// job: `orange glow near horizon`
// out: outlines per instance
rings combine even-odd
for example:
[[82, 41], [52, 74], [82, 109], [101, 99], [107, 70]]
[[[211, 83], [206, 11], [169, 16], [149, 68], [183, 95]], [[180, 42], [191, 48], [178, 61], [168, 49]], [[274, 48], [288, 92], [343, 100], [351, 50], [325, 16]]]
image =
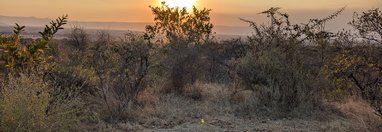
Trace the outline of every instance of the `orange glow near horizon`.
[[168, 6], [174, 8], [176, 7], [183, 8], [183, 7], [187, 9], [187, 10], [191, 10], [193, 6], [197, 5], [196, 4], [196, 0], [157, 0], [160, 2], [158, 3], [164, 2], [168, 5], [170, 5]]
[[159, 6], [161, 1], [164, 1], [172, 7], [186, 7], [189, 11], [194, 4], [197, 8], [205, 8], [212, 9], [211, 16], [211, 20], [217, 25], [230, 25], [235, 26], [239, 24], [245, 25], [237, 17], [246, 18], [258, 17], [257, 13], [268, 9], [271, 7], [281, 7], [283, 12], [291, 13], [292, 17], [294, 12], [299, 18], [308, 17], [322, 17], [344, 6], [348, 5], [346, 12], [363, 11], [382, 6], [382, 0], [323, 0], [319, 1], [301, 0], [0, 0], [0, 15], [9, 16], [17, 16], [47, 18], [55, 18], [63, 14], [68, 14], [71, 21], [77, 21], [128, 22], [152, 22], [153, 17], [149, 6]]

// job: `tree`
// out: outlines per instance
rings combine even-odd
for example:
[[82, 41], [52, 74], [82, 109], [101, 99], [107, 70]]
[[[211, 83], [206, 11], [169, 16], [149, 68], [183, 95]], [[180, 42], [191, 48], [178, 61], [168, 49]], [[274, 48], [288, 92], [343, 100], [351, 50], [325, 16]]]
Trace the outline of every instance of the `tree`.
[[75, 47], [81, 51], [84, 52], [86, 49], [90, 40], [89, 36], [83, 28], [78, 26], [74, 26], [72, 31], [69, 37], [69, 44], [73, 45]]
[[[294, 24], [290, 22], [290, 17], [287, 13], [279, 12], [280, 8], [277, 7], [258, 13], [266, 16], [270, 19], [267, 24], [257, 24], [256, 22], [244, 19], [240, 19], [248, 24], [255, 31], [252, 35], [248, 37], [248, 49], [246, 54], [242, 57], [230, 63], [235, 66], [233, 78], [239, 84], [236, 91], [245, 89], [249, 89], [257, 92], [261, 95], [258, 102], [261, 105], [277, 108], [281, 112], [290, 112], [303, 105], [306, 108], [312, 108], [315, 106], [306, 104], [314, 104], [320, 101], [319, 99], [322, 94], [323, 89], [319, 83], [325, 79], [318, 73], [325, 61], [324, 53], [327, 52], [325, 47], [329, 44], [329, 39], [333, 33], [325, 31], [325, 23], [333, 19], [341, 13], [345, 7], [322, 19], [312, 19], [304, 24]], [[323, 64], [316, 64], [320, 57]], [[314, 58], [314, 61], [310, 61], [310, 57]], [[320, 52], [309, 51], [313, 49]]]
[[17, 23], [14, 29], [14, 34], [7, 36], [0, 36], [0, 60], [4, 62], [4, 66], [9, 69], [22, 69], [37, 65], [43, 67], [41, 68], [46, 68], [49, 57], [45, 51], [50, 49], [48, 43], [59, 30], [64, 28], [61, 27], [67, 23], [67, 15], [60, 17], [50, 23], [50, 27], [47, 24], [43, 32], [39, 32], [41, 36], [41, 38], [35, 40], [29, 44], [21, 44], [20, 39], [20, 33], [24, 30], [25, 26], [19, 26]]
[[[335, 91], [346, 92], [351, 95], [355, 95], [359, 96], [370, 103], [379, 113], [382, 113], [382, 88], [381, 84], [382, 80], [382, 63], [380, 58], [381, 54], [381, 49], [379, 45], [364, 45], [356, 40], [357, 41], [349, 40], [353, 37], [353, 38], [358, 36], [349, 36], [351, 34], [347, 32], [341, 32], [340, 35], [344, 35], [345, 39], [345, 42], [352, 46], [348, 47], [341, 47], [341, 49], [338, 53], [326, 67], [329, 72], [328, 77], [332, 80], [335, 87]], [[370, 10], [361, 14], [357, 13], [354, 13], [353, 20], [349, 24], [358, 31], [360, 37], [372, 43], [376, 44], [382, 44], [382, 12], [378, 8], [376, 9]]]
[[[164, 2], [162, 2], [162, 6], [158, 7], [154, 7], [150, 6], [151, 9], [155, 17], [154, 19], [155, 23], [154, 25], [148, 25], [146, 28], [146, 32], [144, 36], [146, 40], [158, 40], [170, 42], [170, 43], [175, 42], [186, 42], [183, 44], [193, 43], [199, 43], [210, 38], [210, 34], [212, 33], [213, 24], [210, 21], [209, 14], [211, 10], [209, 9], [205, 9], [199, 10], [194, 6], [192, 12], [188, 12], [185, 8], [171, 8]], [[166, 39], [161, 39], [157, 37], [163, 37]]]
[[192, 83], [196, 80], [198, 71], [195, 68], [202, 66], [197, 60], [201, 59], [202, 53], [198, 51], [204, 48], [202, 45], [210, 40], [212, 31], [213, 25], [210, 21], [210, 9], [205, 9], [199, 10], [195, 7], [189, 12], [184, 8], [171, 8], [164, 2], [158, 7], [150, 7], [154, 15], [154, 25], [147, 25], [144, 37], [149, 43], [158, 42], [165, 45], [160, 49], [165, 56], [161, 61], [162, 66], [169, 69], [169, 79], [172, 86], [165, 91], [170, 91], [174, 90], [181, 93], [185, 85], [189, 83]]
[[382, 11], [379, 10], [379, 8], [377, 8], [361, 13], [363, 14], [354, 13], [353, 19], [349, 24], [353, 26], [356, 30], [358, 30], [362, 38], [381, 44], [382, 44]]

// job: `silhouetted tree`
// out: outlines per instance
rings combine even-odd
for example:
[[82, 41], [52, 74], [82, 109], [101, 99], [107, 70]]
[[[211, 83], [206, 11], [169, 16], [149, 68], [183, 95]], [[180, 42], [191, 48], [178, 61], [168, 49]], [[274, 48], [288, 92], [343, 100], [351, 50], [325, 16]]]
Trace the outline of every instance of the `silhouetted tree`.
[[[162, 6], [158, 7], [154, 7], [150, 6], [155, 18], [154, 17], [155, 25], [150, 25], [146, 27], [146, 34], [144, 35], [145, 39], [151, 40], [154, 39], [155, 41], [155, 37], [164, 37], [166, 41], [173, 42], [181, 42], [187, 44], [192, 42], [199, 43], [210, 38], [210, 34], [212, 33], [213, 24], [210, 21], [209, 14], [211, 10], [209, 9], [205, 9], [199, 10], [194, 6], [191, 12], [187, 12], [186, 8], [171, 8], [164, 2], [162, 2]], [[159, 38], [161, 40], [165, 40], [160, 38]]]
[[358, 30], [362, 38], [364, 38], [368, 40], [382, 44], [382, 11], [379, 10], [379, 8], [377, 8], [361, 13], [363, 14], [354, 13], [353, 20], [349, 24], [353, 26], [356, 30]]

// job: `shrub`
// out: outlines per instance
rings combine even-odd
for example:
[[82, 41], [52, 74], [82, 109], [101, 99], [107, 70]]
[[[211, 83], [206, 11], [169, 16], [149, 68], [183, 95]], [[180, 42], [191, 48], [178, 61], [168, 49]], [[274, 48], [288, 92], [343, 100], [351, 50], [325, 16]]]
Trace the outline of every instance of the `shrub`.
[[[157, 37], [165, 37], [165, 41], [161, 42], [168, 42], [172, 43], [174, 42], [178, 44], [178, 46], [186, 46], [190, 43], [199, 43], [203, 41], [208, 40], [212, 32], [213, 24], [210, 23], [210, 19], [209, 14], [211, 10], [206, 9], [200, 10], [194, 7], [190, 14], [185, 8], [178, 9], [180, 8], [171, 8], [163, 1], [161, 7], [150, 7], [155, 17], [154, 20], [156, 24], [152, 26], [150, 25], [146, 27], [145, 39], [151, 40]], [[155, 39], [163, 40], [162, 38], [157, 38]]]
[[[381, 55], [381, 47], [377, 44], [382, 44], [382, 30], [381, 26], [382, 18], [382, 14], [378, 8], [361, 13], [363, 14], [354, 13], [353, 20], [349, 24], [353, 26], [353, 28], [357, 30], [359, 34], [352, 35], [347, 32], [341, 32], [339, 35], [339, 40], [346, 44], [339, 47], [337, 53], [330, 62], [325, 66], [327, 76], [332, 82], [335, 88], [331, 93], [340, 98], [339, 94], [343, 95], [358, 96], [367, 101], [381, 113], [382, 99], [382, 91], [380, 83], [382, 68], [382, 63], [379, 56]], [[357, 38], [358, 35], [365, 40], [368, 41], [367, 43], [353, 40], [350, 38]]]
[[83, 68], [83, 70], [87, 70], [91, 73], [85, 80], [94, 84], [93, 90], [95, 91], [93, 103], [99, 104], [99, 108], [98, 112], [101, 114], [101, 118], [108, 122], [113, 122], [126, 119], [126, 116], [123, 116], [127, 109], [128, 111], [132, 105], [138, 105], [139, 103], [137, 100], [139, 93], [144, 90], [148, 82], [147, 76], [152, 64], [151, 60], [153, 49], [153, 45], [143, 40], [143, 37], [128, 33], [119, 42], [109, 34], [101, 31], [96, 41], [90, 43], [84, 53], [86, 57], [83, 62], [77, 65]]
[[205, 57], [205, 54], [199, 52], [203, 50], [202, 44], [210, 41], [213, 26], [210, 20], [209, 14], [211, 10], [206, 9], [200, 10], [194, 7], [192, 11], [188, 12], [185, 8], [180, 9], [178, 8], [171, 8], [163, 2], [161, 7], [150, 7], [155, 17], [154, 20], [156, 25], [150, 25], [146, 27], [146, 31], [144, 38], [150, 42], [162, 42], [162, 47], [160, 47], [164, 54], [161, 65], [168, 71], [164, 75], [169, 77], [171, 87], [166, 91], [175, 91], [181, 94], [185, 85], [194, 83], [199, 76], [197, 71], [204, 67], [202, 56]]
[[203, 88], [195, 84], [193, 85], [187, 85], [184, 89], [184, 94], [185, 96], [195, 100], [202, 100], [203, 96], [202, 93], [203, 95]]
[[358, 30], [358, 31], [362, 38], [366, 39], [367, 40], [381, 44], [382, 44], [382, 11], [379, 10], [379, 8], [377, 8], [361, 13], [363, 14], [354, 13], [353, 19], [349, 24], [353, 26], [354, 29]]
[[28, 75], [22, 74], [17, 77], [10, 74], [8, 82], [3, 84], [1, 88], [0, 111], [0, 126], [1, 130], [6, 131], [60, 131], [71, 130], [78, 122], [80, 118], [75, 115], [79, 112], [79, 107], [75, 105], [81, 105], [74, 100], [70, 101], [61, 100], [60, 102], [50, 103], [52, 97], [50, 93], [51, 88], [49, 84], [43, 81], [41, 77], [34, 75]]
[[46, 54], [46, 51], [50, 49], [48, 43], [52, 39], [54, 34], [58, 32], [58, 30], [63, 29], [62, 27], [67, 21], [67, 16], [62, 16], [55, 20], [57, 21], [52, 21], [50, 26], [46, 25], [46, 26], [43, 32], [38, 32], [41, 34], [41, 38], [36, 40], [29, 44], [20, 44], [20, 33], [24, 30], [25, 26], [19, 26], [17, 23], [15, 27], [14, 34], [7, 36], [0, 36], [0, 60], [5, 62], [4, 66], [9, 69], [24, 70], [28, 70], [25, 68], [33, 68], [46, 69], [49, 67], [48, 63], [49, 55]]
[[338, 98], [338, 93], [346, 95], [355, 96], [359, 96], [366, 100], [379, 110], [382, 104], [382, 88], [380, 84], [381, 70], [381, 62], [378, 56], [381, 55], [379, 47], [373, 46], [354, 46], [354, 48], [344, 50], [337, 55], [327, 67], [327, 70], [331, 73], [327, 75], [329, 79], [332, 80], [335, 87], [335, 92]]
[[[256, 92], [260, 95], [258, 104], [272, 108], [279, 112], [286, 113], [293, 111], [297, 108], [309, 109], [315, 107], [320, 98], [323, 94], [327, 83], [321, 72], [322, 67], [326, 62], [323, 56], [327, 49], [323, 48], [323, 44], [328, 45], [332, 33], [325, 31], [324, 26], [326, 22], [334, 18], [344, 10], [343, 8], [326, 18], [320, 19], [312, 19], [306, 24], [291, 24], [289, 20], [289, 15], [278, 11], [281, 8], [272, 8], [260, 13], [266, 15], [270, 20], [269, 25], [259, 25], [252, 21], [241, 19], [250, 25], [255, 31], [253, 35], [248, 37], [249, 41], [248, 45], [249, 49], [245, 56], [232, 63], [237, 63], [236, 74], [240, 78], [236, 80], [242, 81], [247, 88]], [[310, 48], [320, 52], [313, 52], [314, 55], [305, 53], [311, 52]], [[319, 65], [314, 65], [317, 60], [321, 60]], [[310, 62], [312, 56], [315, 60]], [[305, 44], [310, 42], [310, 44]]]
[[80, 51], [85, 51], [88, 46], [90, 41], [89, 34], [86, 33], [85, 29], [77, 26], [74, 26], [70, 35], [69, 36], [69, 40], [68, 44], [74, 47]]

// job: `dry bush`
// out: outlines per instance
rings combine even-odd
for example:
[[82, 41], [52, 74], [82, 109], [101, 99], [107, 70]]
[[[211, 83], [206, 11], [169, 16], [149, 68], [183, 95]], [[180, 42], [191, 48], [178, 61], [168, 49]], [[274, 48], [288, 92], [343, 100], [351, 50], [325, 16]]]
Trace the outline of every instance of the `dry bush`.
[[145, 123], [152, 122], [157, 117], [159, 116], [160, 111], [158, 111], [157, 107], [157, 103], [159, 99], [158, 94], [152, 89], [146, 89], [138, 93], [136, 100], [136, 103], [124, 111], [127, 119], [128, 120], [132, 122], [136, 122], [141, 124], [145, 124], [148, 125]]
[[146, 90], [141, 91], [137, 96], [136, 102], [141, 106], [146, 106], [155, 105], [155, 103], [158, 99], [157, 94], [153, 91], [148, 89], [144, 89]]
[[142, 125], [148, 128], [171, 128], [177, 125], [182, 124], [186, 122], [192, 122], [200, 120], [201, 117], [210, 118], [224, 116], [231, 112], [231, 108], [229, 104], [229, 94], [227, 90], [226, 86], [217, 84], [211, 84], [203, 83], [198, 81], [192, 85], [186, 86], [185, 89], [197, 89], [201, 90], [201, 94], [202, 96], [201, 100], [195, 100], [187, 96], [182, 95], [174, 93], [167, 93], [165, 94], [157, 92], [157, 94], [154, 89], [146, 90], [142, 91], [138, 96], [138, 102], [142, 102], [142, 105], [137, 106], [133, 107], [127, 111], [129, 116], [129, 120], [133, 122], [137, 122]]
[[183, 93], [185, 96], [195, 100], [201, 100], [203, 96], [204, 96], [206, 95], [202, 95], [204, 90], [203, 91], [203, 87], [199, 86], [196, 84], [191, 84], [193, 85], [189, 85], [185, 86]]
[[341, 112], [349, 119], [351, 119], [354, 124], [360, 124], [361, 127], [362, 125], [362, 129], [370, 131], [377, 131], [381, 129], [382, 121], [382, 120], [379, 114], [368, 102], [363, 100], [363, 99], [355, 97], [351, 97], [340, 103], [335, 103], [335, 107]]
[[69, 42], [67, 43], [71, 46], [72, 46], [81, 51], [85, 51], [88, 46], [90, 41], [89, 34], [87, 34], [84, 28], [78, 26], [74, 26], [71, 33], [69, 37]]
[[212, 42], [202, 43], [204, 44], [196, 46], [192, 46], [185, 48], [172, 48], [178, 44], [171, 43], [166, 47], [162, 50], [166, 50], [167, 54], [165, 56], [163, 61], [161, 61], [161, 64], [166, 71], [161, 75], [169, 78], [167, 85], [164, 90], [166, 92], [176, 92], [179, 94], [183, 94], [186, 87], [192, 85], [198, 81], [203, 82], [210, 83], [214, 83], [227, 84], [231, 82], [230, 73], [232, 68], [226, 64], [228, 60], [238, 57], [240, 53], [231, 53], [240, 51], [236, 51], [245, 47], [239, 42], [235, 42], [235, 40], [232, 40], [233, 44], [229, 41], [224, 43]]
[[[326, 62], [328, 57], [326, 55], [332, 33], [325, 31], [325, 23], [334, 18], [342, 12], [344, 8], [323, 19], [312, 19], [306, 24], [292, 24], [289, 19], [289, 15], [285, 13], [279, 12], [279, 8], [272, 8], [259, 14], [266, 14], [270, 21], [268, 24], [259, 25], [252, 21], [241, 19], [249, 24], [254, 30], [253, 35], [248, 37], [249, 41], [248, 46], [249, 49], [244, 56], [231, 62], [235, 67], [236, 77], [239, 82], [234, 82], [246, 88], [237, 88], [238, 90], [245, 89], [252, 89], [258, 96], [258, 102], [256, 102], [260, 107], [264, 106], [271, 109], [271, 112], [286, 114], [300, 108], [305, 109], [301, 111], [307, 111], [315, 107], [325, 93], [325, 89], [327, 89], [328, 83], [321, 72], [322, 67]], [[307, 54], [309, 48], [314, 48], [313, 54]], [[316, 63], [318, 59], [320, 63]]]
[[207, 58], [206, 52], [203, 50], [203, 46], [198, 47], [194, 46], [189, 47], [185, 48], [181, 48], [177, 47], [178, 43], [169, 43], [168, 47], [164, 47], [159, 50], [165, 50], [166, 52], [163, 57], [159, 64], [164, 72], [160, 76], [168, 78], [167, 86], [162, 90], [167, 93], [172, 92], [176, 92], [181, 95], [184, 91], [185, 86], [194, 84], [198, 80], [207, 81], [207, 74], [209, 70], [209, 66], [211, 63]]
[[185, 86], [184, 90], [183, 95], [192, 99], [202, 101], [219, 102], [223, 100], [228, 100], [229, 95], [230, 97], [230, 92], [226, 85], [222, 84], [209, 83], [205, 83], [200, 81], [196, 81], [194, 84], [190, 84], [186, 86]]
[[328, 78], [330, 78], [335, 86], [335, 91], [339, 92], [342, 91], [341, 94], [349, 95], [352, 96], [356, 95], [361, 97], [367, 100], [373, 104], [378, 104], [378, 100], [381, 100], [379, 81], [380, 75], [381, 74], [380, 65], [381, 63], [379, 57], [381, 53], [379, 47], [369, 46], [353, 46], [353, 48], [344, 49], [336, 53], [337, 54], [325, 68]]
[[374, 9], [372, 9], [365, 12], [359, 13], [354, 13], [353, 19], [349, 24], [353, 26], [353, 28], [357, 30], [362, 38], [363, 38], [374, 43], [382, 44], [382, 11], [378, 8]]
[[49, 84], [43, 81], [41, 77], [33, 75], [28, 75], [22, 74], [18, 76], [11, 76], [10, 74], [8, 82], [3, 84], [1, 92], [0, 108], [1, 112], [1, 129], [5, 131], [54, 131], [61, 130], [59, 131], [71, 130], [79, 122], [80, 118], [76, 115], [79, 111], [81, 104], [76, 100], [61, 100], [52, 104], [50, 102], [52, 98], [50, 91], [51, 89]]
[[[382, 94], [381, 83], [382, 63], [380, 57], [382, 53], [380, 48], [381, 40], [381, 29], [382, 13], [377, 9], [373, 9], [361, 14], [355, 13], [352, 20], [349, 24], [353, 26], [358, 32], [358, 34], [351, 34], [347, 32], [340, 32], [337, 39], [344, 44], [337, 47], [337, 51], [330, 63], [326, 64], [324, 72], [334, 86], [332, 93], [335, 97], [358, 96], [367, 101], [381, 113], [382, 113]], [[358, 36], [365, 40], [361, 42]], [[359, 39], [356, 41], [353, 39]]]
[[53, 91], [57, 94], [67, 92], [66, 94], [69, 94], [68, 98], [69, 97], [75, 97], [83, 95], [95, 95], [97, 91], [95, 87], [98, 81], [99, 81], [94, 70], [92, 69], [87, 69], [81, 66], [66, 67], [60, 66], [56, 66], [47, 76], [46, 74], [46, 79], [49, 79], [55, 87], [56, 89]]
[[194, 122], [195, 120], [199, 120], [202, 117], [207, 115], [210, 111], [217, 112], [216, 109], [211, 108], [216, 106], [215, 105], [204, 103], [190, 99], [187, 97], [182, 96], [174, 94], [167, 94], [162, 96], [161, 96], [159, 101], [157, 103], [158, 114], [157, 119], [152, 121], [151, 123], [156, 126], [167, 128], [170, 128], [180, 124], [182, 124], [186, 122]]
[[[132, 105], [139, 105], [137, 98], [141, 91], [143, 91], [148, 83], [146, 75], [147, 75], [151, 64], [151, 53], [152, 48], [150, 44], [144, 41], [142, 37], [138, 36], [131, 36], [135, 34], [126, 34], [126, 36], [119, 41], [115, 39], [109, 34], [104, 32], [100, 32], [98, 38], [93, 42], [89, 42], [87, 49], [83, 50], [83, 54], [77, 54], [78, 57], [81, 57], [82, 62], [75, 64], [67, 64], [72, 68], [62, 68], [65, 73], [65, 69], [69, 70], [69, 75], [79, 78], [80, 84], [85, 84], [85, 86], [93, 86], [93, 88], [87, 90], [93, 91], [90, 102], [93, 102], [94, 106], [97, 110], [95, 110], [101, 119], [110, 123], [114, 123], [121, 120], [126, 120], [128, 115], [126, 112]], [[76, 69], [81, 69], [84, 71], [76, 71]]]
[[[131, 33], [127, 33], [124, 38], [116, 39], [110, 34], [106, 32], [99, 32], [97, 37], [93, 39], [88, 38], [89, 35], [83, 29], [75, 27], [70, 35], [70, 40], [62, 40], [55, 44], [57, 53], [59, 57], [55, 59], [56, 66], [52, 69], [51, 73], [47, 74], [46, 78], [52, 81], [57, 88], [54, 93], [64, 93], [67, 97], [78, 96], [84, 98], [91, 107], [89, 114], [95, 119], [89, 122], [97, 123], [101, 120], [114, 123], [121, 120], [126, 120], [128, 115], [126, 112], [132, 105], [138, 105], [141, 103], [137, 99], [139, 94], [146, 86], [154, 74], [150, 74], [150, 77], [146, 77], [150, 69], [151, 63], [151, 45], [143, 40], [142, 36]], [[61, 47], [59, 43], [63, 43], [66, 45]]]
[[150, 7], [155, 17], [154, 20], [156, 25], [147, 25], [144, 37], [147, 40], [151, 43], [158, 43], [162, 46], [159, 51], [163, 51], [164, 57], [160, 65], [167, 69], [163, 76], [168, 76], [170, 83], [165, 92], [176, 92], [180, 94], [183, 93], [184, 86], [194, 83], [196, 80], [201, 78], [202, 76], [198, 70], [203, 70], [205, 66], [203, 62], [204, 53], [200, 53], [202, 45], [209, 41], [210, 42], [213, 25], [210, 21], [209, 14], [211, 10], [207, 9], [198, 10], [197, 8], [193, 8], [191, 12], [187, 12], [186, 8], [170, 8], [164, 1], [160, 7]]
[[259, 100], [256, 104], [274, 109], [276, 111], [283, 113], [287, 113], [302, 105], [307, 109], [314, 107], [315, 102], [319, 99], [321, 92], [324, 88], [320, 83], [321, 75], [315, 75], [308, 66], [301, 65], [302, 61], [300, 57], [304, 56], [298, 52], [292, 53], [297, 55], [292, 57], [294, 58], [289, 57], [287, 52], [284, 51], [284, 47], [273, 47], [262, 51], [258, 54], [250, 54], [238, 60], [237, 73], [240, 81], [243, 81], [244, 85], [239, 85], [238, 91], [248, 88], [256, 93], [257, 97], [252, 100]]
[[257, 97], [256, 97], [255, 93], [251, 90], [240, 90], [242, 91], [237, 91], [233, 93], [232, 94], [230, 98], [230, 101], [234, 104], [244, 104], [249, 102], [253, 103], [256, 102], [252, 100], [256, 100]]

